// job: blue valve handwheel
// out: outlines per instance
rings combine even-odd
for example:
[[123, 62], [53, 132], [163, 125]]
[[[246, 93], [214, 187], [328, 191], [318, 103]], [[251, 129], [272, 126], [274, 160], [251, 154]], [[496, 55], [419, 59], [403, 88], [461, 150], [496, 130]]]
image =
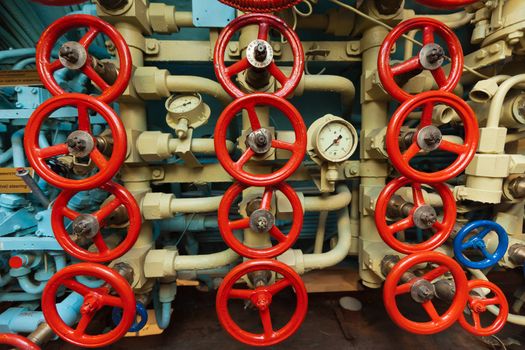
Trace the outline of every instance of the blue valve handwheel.
[[[140, 302], [136, 302], [136, 313], [140, 318], [140, 322], [135, 321], [131, 327], [130, 326], [129, 332], [137, 332], [141, 330], [146, 324], [148, 320], [148, 313], [144, 305]], [[122, 310], [119, 308], [113, 308], [112, 313], [112, 320], [115, 325], [119, 324], [122, 316], [121, 314]]]
[[[508, 235], [504, 228], [500, 225], [492, 221], [486, 220], [472, 221], [461, 228], [454, 240], [454, 253], [457, 260], [463, 265], [469, 268], [480, 269], [484, 269], [495, 265], [504, 255], [508, 248]], [[483, 239], [483, 238], [492, 231], [496, 232], [498, 236], [498, 245], [493, 254], [489, 252]], [[480, 250], [484, 257], [484, 259], [480, 261], [473, 261], [466, 257], [462, 252], [467, 249], [475, 249]], [[465, 240], [474, 230], [480, 228], [479, 232], [472, 235], [465, 241]]]

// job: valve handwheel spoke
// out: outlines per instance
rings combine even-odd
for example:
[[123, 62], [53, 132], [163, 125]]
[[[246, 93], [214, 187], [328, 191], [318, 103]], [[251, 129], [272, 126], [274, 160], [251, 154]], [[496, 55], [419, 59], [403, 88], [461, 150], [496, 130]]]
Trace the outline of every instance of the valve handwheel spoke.
[[[384, 241], [392, 248], [399, 252], [407, 254], [433, 250], [442, 245], [448, 238], [455, 222], [456, 218], [456, 204], [452, 193], [446, 185], [437, 183], [428, 185], [436, 191], [443, 201], [443, 218], [439, 219], [434, 208], [425, 203], [421, 183], [412, 182], [409, 178], [399, 177], [386, 185], [376, 201], [375, 216], [375, 222], [379, 233]], [[412, 206], [403, 219], [398, 220], [391, 224], [387, 223], [389, 204], [397, 191], [406, 186], [412, 186], [412, 203], [406, 203]], [[412, 228], [418, 228], [424, 230], [432, 230], [432, 236], [423, 242], [415, 243], [403, 242], [397, 239], [395, 235], [400, 232]]]
[[[454, 260], [443, 254], [435, 252], [422, 252], [409, 255], [398, 262], [388, 274], [384, 284], [383, 297], [386, 310], [392, 320], [400, 327], [410, 332], [418, 334], [434, 334], [442, 331], [453, 325], [460, 316], [467, 302], [467, 280], [464, 272]], [[436, 297], [432, 282], [448, 272], [452, 275], [455, 288], [455, 292], [448, 308], [444, 313], [438, 313], [432, 300]], [[415, 294], [419, 299], [414, 301], [419, 302], [429, 317], [431, 321], [414, 321], [409, 319], [398, 309], [397, 296], [410, 295], [413, 299]], [[438, 265], [421, 277], [416, 277], [407, 282], [401, 283], [406, 273], [424, 263]]]
[[[505, 326], [509, 312], [509, 308], [507, 300], [502, 290], [497, 286], [489, 281], [481, 280], [469, 280], [468, 285], [469, 293], [467, 307], [470, 312], [472, 318], [472, 322], [467, 321], [467, 317], [462, 313], [458, 321], [462, 327], [469, 332], [477, 336], [490, 336], [498, 333]], [[495, 318], [490, 325], [484, 327], [481, 323], [481, 314], [487, 311], [489, 306], [499, 306], [499, 311]], [[486, 295], [492, 294], [494, 297], [487, 297], [484, 292], [487, 288], [490, 292]]]
[[[254, 68], [258, 70], [265, 69], [280, 83], [281, 87], [274, 94], [279, 97], [286, 97], [290, 95], [297, 86], [302, 76], [305, 64], [303, 47], [296, 33], [281, 19], [275, 16], [268, 14], [255, 13], [241, 16], [232, 21], [221, 33], [215, 46], [214, 59], [214, 65], [216, 74], [219, 81], [224, 88], [232, 97], [237, 98], [247, 95], [247, 93], [241, 90], [232, 80], [234, 76], [250, 68]], [[251, 25], [258, 25], [259, 29], [258, 34], [258, 39], [252, 42], [248, 47], [245, 57], [230, 66], [226, 66], [225, 57], [230, 42], [234, 34], [243, 28]], [[293, 56], [293, 64], [292, 71], [288, 77], [276, 64], [274, 60], [273, 48], [269, 42], [269, 33], [270, 29], [274, 29], [281, 33], [290, 45]]]
[[[274, 95], [260, 93], [245, 96], [236, 100], [225, 108], [216, 124], [214, 143], [217, 157], [221, 164], [232, 177], [245, 184], [253, 186], [271, 186], [284, 181], [293, 174], [303, 161], [306, 151], [306, 127], [299, 112], [287, 101]], [[295, 135], [295, 143], [290, 143], [275, 139], [269, 129], [262, 127], [254, 106], [266, 106], [276, 108], [289, 120]], [[238, 160], [234, 161], [231, 157], [226, 144], [228, 128], [235, 118], [243, 110], [247, 110], [251, 126], [251, 133], [246, 139], [247, 149]], [[269, 174], [256, 174], [243, 169], [247, 162], [256, 155], [266, 154], [272, 147], [291, 151], [291, 157], [282, 167]]]
[[[265, 188], [262, 198], [258, 204], [258, 208], [249, 213], [249, 217], [236, 220], [229, 220], [229, 214], [234, 202], [248, 187], [238, 183], [233, 184], [225, 193], [221, 201], [218, 212], [218, 221], [220, 233], [226, 244], [239, 254], [245, 257], [254, 259], [267, 258], [272, 258], [281, 254], [293, 246], [299, 235], [302, 227], [303, 219], [303, 209], [299, 198], [291, 186], [283, 182], [277, 185]], [[293, 211], [292, 225], [288, 234], [284, 234], [277, 226], [275, 220], [275, 215], [272, 211], [272, 199], [274, 191], [279, 191], [283, 193], [290, 203]], [[245, 245], [236, 238], [233, 231], [240, 229], [250, 229], [258, 234], [263, 234], [267, 233], [277, 241], [277, 244], [267, 248], [255, 248]]]
[[[128, 47], [123, 37], [114, 27], [95, 16], [85, 15], [72, 15], [63, 17], [52, 24], [44, 31], [37, 45], [37, 69], [44, 86], [55, 96], [66, 93], [52, 74], [60, 68], [68, 68], [78, 70], [82, 72], [97, 85], [101, 92], [97, 99], [107, 103], [115, 101], [126, 89], [130, 81], [132, 66], [132, 58]], [[87, 51], [97, 35], [105, 35], [114, 43], [119, 63], [118, 72], [113, 82], [108, 83], [96, 71], [93, 67], [93, 59]], [[60, 51], [61, 58], [51, 62], [51, 54], [60, 38], [69, 31], [87, 27], [87, 33], [77, 42], [65, 42]]]
[[[273, 260], [250, 260], [235, 267], [224, 279], [217, 293], [216, 302], [217, 315], [223, 328], [235, 339], [251, 346], [271, 346], [281, 342], [293, 335], [301, 325], [306, 315], [308, 303], [308, 299], [306, 289], [301, 279], [293, 269], [283, 263]], [[232, 299], [240, 299], [249, 300], [258, 311], [263, 333], [253, 333], [245, 330], [232, 319], [228, 307], [228, 302]], [[297, 301], [294, 313], [289, 321], [282, 328], [275, 330], [272, 320], [270, 308], [273, 298], [288, 287], [293, 288]], [[281, 275], [283, 279], [272, 284], [257, 284], [254, 289], [234, 289], [234, 284], [244, 276], [267, 271], [271, 271]]]
[[[109, 182], [101, 186], [101, 189], [110, 193], [115, 197], [93, 214], [81, 214], [67, 207], [67, 205], [72, 197], [79, 192], [73, 191], [62, 191], [55, 201], [52, 209], [51, 218], [52, 227], [57, 241], [66, 252], [78, 259], [93, 262], [107, 262], [115, 259], [126, 253], [133, 245], [136, 241], [140, 231], [142, 220], [141, 214], [138, 206], [133, 196], [123, 187], [117, 184]], [[106, 243], [100, 230], [106, 226], [107, 218], [121, 206], [125, 208], [129, 222], [124, 239], [115, 248], [110, 248]], [[77, 239], [92, 241], [99, 251], [95, 252], [83, 248], [77, 243]], [[74, 222], [71, 225], [73, 233], [70, 235], [64, 222], [65, 217]]]
[[[85, 190], [92, 189], [109, 181], [119, 170], [125, 158], [127, 146], [127, 140], [124, 127], [120, 119], [110, 107], [90, 96], [79, 94], [65, 94], [49, 99], [37, 108], [27, 123], [24, 138], [24, 147], [30, 164], [41, 177], [49, 183], [58, 188], [72, 190]], [[78, 110], [78, 129], [69, 135], [66, 143], [58, 144], [43, 148], [39, 147], [39, 136], [44, 124], [50, 116], [58, 110], [65, 107], [72, 107]], [[71, 179], [61, 175], [52, 170], [47, 163], [50, 158], [69, 154], [79, 158], [88, 158], [98, 167], [98, 172], [85, 178], [77, 179]], [[98, 113], [107, 123], [111, 131], [113, 142], [113, 151], [108, 161], [98, 149], [96, 137], [92, 133], [88, 109]]]
[[[503, 227], [495, 222], [488, 220], [477, 220], [469, 223], [462, 227], [457, 234], [454, 240], [454, 254], [457, 260], [466, 267], [476, 269], [485, 269], [494, 266], [504, 256], [507, 251], [509, 241], [507, 232]], [[492, 253], [488, 251], [487, 244], [484, 239], [491, 231], [497, 233], [497, 246]], [[474, 260], [466, 256], [464, 251], [468, 249], [478, 250], [482, 253], [483, 259]]]
[[[450, 93], [441, 91], [430, 91], [421, 94], [405, 102], [399, 107], [390, 120], [386, 135], [386, 149], [395, 168], [403, 175], [417, 182], [430, 183], [437, 183], [444, 182], [457, 176], [464, 170], [473, 158], [478, 147], [479, 131], [477, 120], [473, 111], [462, 99]], [[429, 106], [435, 106], [439, 104], [450, 106], [457, 114], [463, 123], [464, 137], [463, 144], [457, 144], [444, 139], [440, 129], [431, 124], [431, 110]], [[428, 152], [438, 150], [453, 153], [457, 158], [445, 168], [434, 172], [424, 172], [416, 169], [409, 163], [422, 150]], [[401, 150], [400, 143], [401, 129], [411, 113], [423, 107], [422, 119], [411, 144], [405, 152]]]
[[[389, 33], [381, 46], [378, 61], [378, 73], [382, 84], [386, 92], [402, 103], [414, 96], [402, 89], [395, 80], [395, 77], [413, 72], [419, 72], [423, 70], [429, 70], [433, 76], [440, 90], [445, 91], [452, 91], [457, 85], [462, 75], [464, 60], [462, 48], [461, 44], [453, 31], [444, 24], [436, 20], [429, 18], [416, 18], [402, 22]], [[390, 57], [393, 48], [396, 42], [403, 36], [414, 30], [419, 30], [423, 31], [423, 46], [417, 56], [398, 64], [391, 66]], [[443, 47], [435, 42], [435, 35], [440, 36], [446, 42], [451, 61], [451, 69], [449, 75], [447, 76], [442, 66], [446, 57], [446, 53]]]
[[[107, 346], [117, 341], [125, 335], [134, 322], [136, 312], [135, 307], [136, 303], [134, 293], [126, 279], [113, 270], [105, 266], [92, 263], [81, 263], [68, 266], [56, 273], [48, 282], [42, 295], [42, 309], [46, 321], [56, 334], [63, 339], [78, 346], [91, 348]], [[83, 298], [83, 303], [80, 309], [81, 316], [76, 327], [71, 327], [66, 324], [59, 314], [57, 308], [57, 295], [62, 286], [81, 294]], [[86, 332], [97, 312], [107, 305], [120, 308], [122, 312], [120, 321], [115, 328], [106, 333], [93, 335]], [[80, 283], [73, 280], [79, 276], [84, 276], [98, 279], [106, 283], [100, 288], [91, 288], [87, 286], [79, 287]]]
[[17, 349], [24, 350], [40, 350], [40, 347], [28, 339], [22, 336], [16, 334], [10, 333], [0, 333], [0, 344], [8, 345]]

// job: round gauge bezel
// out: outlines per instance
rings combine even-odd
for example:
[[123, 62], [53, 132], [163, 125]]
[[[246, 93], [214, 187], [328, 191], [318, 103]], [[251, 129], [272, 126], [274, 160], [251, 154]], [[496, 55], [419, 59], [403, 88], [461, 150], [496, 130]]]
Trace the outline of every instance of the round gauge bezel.
[[[327, 120], [318, 127], [316, 132], [315, 139], [315, 145], [314, 145], [316, 152], [323, 160], [334, 163], [339, 163], [348, 160], [352, 155], [356, 151], [358, 142], [357, 143], [358, 137], [357, 132], [355, 128], [351, 123], [344, 119], [339, 117], [334, 117]], [[335, 158], [328, 155], [320, 148], [320, 136], [323, 130], [331, 124], [336, 124], [336, 123], [344, 126], [350, 133], [354, 138], [352, 141], [353, 143], [348, 152], [346, 152], [344, 156]]]
[[[187, 94], [175, 94], [171, 96], [166, 100], [165, 107], [168, 112], [168, 113], [172, 114], [176, 116], [183, 116], [188, 114], [191, 113], [196, 110], [203, 104], [203, 100], [201, 95], [198, 93], [189, 93]], [[171, 107], [173, 103], [174, 103], [179, 99], [184, 97], [194, 97], [198, 98], [199, 102], [195, 107], [182, 112], [179, 112], [175, 110], [177, 109]]]

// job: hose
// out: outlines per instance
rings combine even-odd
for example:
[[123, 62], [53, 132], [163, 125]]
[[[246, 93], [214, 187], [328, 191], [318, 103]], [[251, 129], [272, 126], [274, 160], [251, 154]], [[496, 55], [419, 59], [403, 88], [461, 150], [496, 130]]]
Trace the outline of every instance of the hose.
[[283, 10], [299, 4], [303, 0], [219, 0], [225, 4], [234, 7], [244, 12], [275, 12]]

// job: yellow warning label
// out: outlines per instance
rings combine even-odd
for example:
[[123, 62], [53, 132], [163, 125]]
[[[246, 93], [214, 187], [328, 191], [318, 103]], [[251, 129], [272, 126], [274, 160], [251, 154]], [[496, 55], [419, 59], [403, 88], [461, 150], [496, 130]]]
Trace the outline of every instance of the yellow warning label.
[[[17, 168], [0, 168], [0, 193], [31, 193], [30, 189], [21, 178], [16, 175]], [[31, 176], [33, 176], [33, 168], [25, 168], [29, 170]]]
[[37, 70], [18, 70], [16, 71], [0, 71], [0, 86], [7, 86], [28, 85], [42, 85]]

